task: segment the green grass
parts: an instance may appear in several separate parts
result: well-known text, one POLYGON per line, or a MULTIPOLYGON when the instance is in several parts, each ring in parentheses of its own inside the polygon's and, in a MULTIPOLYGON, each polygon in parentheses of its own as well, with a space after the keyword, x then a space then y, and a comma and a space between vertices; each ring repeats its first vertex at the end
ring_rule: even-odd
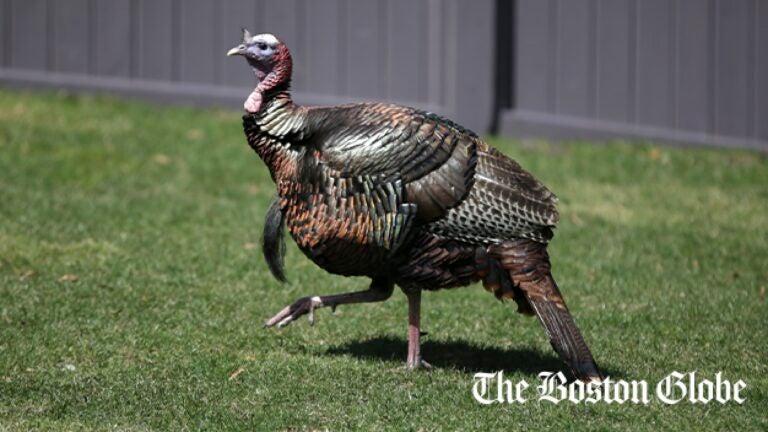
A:
POLYGON ((100 98, 1 92, 0 97, 0 430, 301 430, 310 429, 471 430, 526 429, 544 426, 573 430, 615 429, 766 430, 768 407, 768 299, 768 163, 764 155, 735 151, 669 149, 646 145, 576 143, 559 145, 491 140, 549 185, 561 198, 562 223, 550 248, 555 275, 600 365, 615 377, 656 382, 671 371, 693 371, 710 378, 720 370, 731 380, 742 379, 748 383, 745 404, 673 405, 582 405, 537 403, 481 406, 470 397, 474 372, 504 370, 509 379, 538 383, 536 372, 561 367, 536 320, 516 314, 514 304, 500 303, 478 286, 424 294, 425 358, 437 366, 432 372, 404 372, 407 304, 401 291, 383 304, 342 307, 334 314, 322 309, 313 328, 304 319, 281 331, 262 329, 262 321, 299 296, 364 289, 367 280, 327 275, 291 247, 287 256, 288 284, 280 285, 269 276, 258 246, 263 216, 274 187, 263 164, 246 145, 237 113, 154 107, 100 98))

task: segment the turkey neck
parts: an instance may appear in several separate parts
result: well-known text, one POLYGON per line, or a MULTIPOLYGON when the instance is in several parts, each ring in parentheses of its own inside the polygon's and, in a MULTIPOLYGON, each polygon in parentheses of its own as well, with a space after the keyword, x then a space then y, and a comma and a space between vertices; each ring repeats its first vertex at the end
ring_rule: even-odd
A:
POLYGON ((277 91, 264 94, 264 103, 258 112, 244 115, 244 125, 249 144, 266 164, 274 181, 287 180, 295 177, 297 170, 297 161, 301 152, 301 146, 292 145, 306 137, 307 117, 308 108, 297 105, 293 102, 288 91, 277 91))

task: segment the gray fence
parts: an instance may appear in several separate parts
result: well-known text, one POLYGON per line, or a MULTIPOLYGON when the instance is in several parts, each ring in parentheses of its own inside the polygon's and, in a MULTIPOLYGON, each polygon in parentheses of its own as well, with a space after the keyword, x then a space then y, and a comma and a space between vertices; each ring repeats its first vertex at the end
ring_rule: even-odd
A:
POLYGON ((239 40, 241 26, 278 35, 293 50, 295 64, 295 100, 309 104, 331 104, 362 100, 388 100, 439 112, 481 132, 496 131, 509 136, 538 136, 576 138, 636 137, 666 141, 768 149, 768 0, 222 0, 0 0, 0 83, 11 86, 102 91, 162 101, 239 107, 254 81, 242 59, 225 58, 224 53, 239 40))
POLYGON ((243 25, 255 32, 272 32, 289 45, 294 57, 294 98, 306 104, 331 104, 361 100, 390 100, 438 112, 464 121, 469 126, 483 131, 492 115, 493 46, 488 43, 493 37, 493 28, 487 24, 493 15, 493 1, 329 0, 223 0, 2 0, 2 66, 0 80, 8 85, 102 90, 158 100, 202 104, 214 103, 238 109, 254 84, 253 74, 242 59, 225 58, 226 51, 239 42, 243 25), (467 61, 479 65, 475 83, 461 84, 467 61))
POLYGON ((515 7, 500 11, 517 30, 499 45, 508 48, 515 65, 506 69, 512 86, 502 89, 507 102, 501 111, 500 128, 502 133, 514 135, 524 134, 574 138, 618 136, 648 138, 666 141, 768 149, 768 0, 518 0, 515 7))

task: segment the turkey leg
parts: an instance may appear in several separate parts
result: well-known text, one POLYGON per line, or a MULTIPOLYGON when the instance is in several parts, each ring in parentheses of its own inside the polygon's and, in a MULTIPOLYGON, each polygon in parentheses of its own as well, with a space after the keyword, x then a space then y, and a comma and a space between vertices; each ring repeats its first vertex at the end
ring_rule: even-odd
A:
POLYGON ((309 323, 314 325, 314 310, 322 307, 329 306, 334 310, 338 305, 347 304, 377 302, 387 300, 392 294, 394 286, 392 281, 374 279, 369 289, 362 291, 333 295, 304 297, 296 301, 292 304, 286 307, 266 322, 264 326, 269 327, 277 326, 279 328, 283 328, 303 315, 308 314, 309 323))
POLYGON ((421 289, 417 289, 406 292, 409 307, 408 310, 409 325, 408 330, 408 351, 406 365, 406 369, 431 368, 430 364, 422 360, 420 353, 420 338, 421 334, 420 327, 420 311, 421 289))

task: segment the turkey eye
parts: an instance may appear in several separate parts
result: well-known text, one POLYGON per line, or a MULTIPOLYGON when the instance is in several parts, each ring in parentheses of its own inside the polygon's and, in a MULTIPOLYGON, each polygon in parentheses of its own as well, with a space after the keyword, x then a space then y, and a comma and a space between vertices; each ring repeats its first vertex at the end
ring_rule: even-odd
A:
POLYGON ((266 50, 267 46, 265 43, 258 43, 257 46, 260 50, 266 50))

